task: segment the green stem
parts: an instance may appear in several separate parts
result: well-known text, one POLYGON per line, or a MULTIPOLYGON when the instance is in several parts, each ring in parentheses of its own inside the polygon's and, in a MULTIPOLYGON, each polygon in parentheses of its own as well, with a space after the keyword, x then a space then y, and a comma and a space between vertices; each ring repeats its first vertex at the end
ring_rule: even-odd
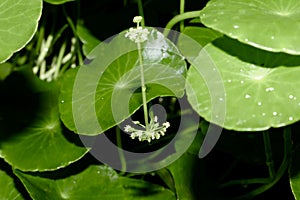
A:
POLYGON ((76 51, 79 65, 82 65, 83 63, 83 59, 80 49, 80 45, 78 41, 79 41, 78 35, 76 29, 76 28, 72 20, 68 15, 65 9, 63 9, 65 16, 71 28, 73 33, 76 38, 76 51))
POLYGON ((144 15, 143 6, 142 0, 137 0, 138 7, 138 11, 139 15, 143 17, 143 20, 141 22, 142 27, 146 26, 145 25, 145 19, 144 15))
POLYGON ((116 130, 116 137, 118 149, 119 154, 120 158, 121 166, 121 171, 120 175, 123 175, 126 171, 126 161, 123 151, 122 145, 121 132, 119 127, 117 125, 116 130))
POLYGON ((268 168, 270 178, 273 180, 275 176, 275 170, 273 158, 271 145, 269 132, 267 131, 265 132, 263 132, 263 136, 265 151, 266 160, 266 164, 268 168))
MULTIPOLYGON (((180 0, 180 14, 181 16, 184 12, 185 6, 185 0, 180 0)), ((182 32, 184 28, 184 21, 181 21, 180 24, 180 31, 182 32)))
POLYGON ((245 195, 241 196, 235 199, 251 199, 256 196, 264 192, 274 186, 282 177, 286 171, 289 165, 291 157, 291 150, 292 146, 291 135, 291 131, 289 126, 287 127, 285 127, 283 132, 284 144, 284 157, 281 165, 277 173, 272 182, 256 189, 245 195))
POLYGON ((219 188, 223 188, 232 186, 237 185, 242 185, 259 184, 267 184, 271 182, 269 181, 273 181, 269 178, 254 178, 252 179, 248 179, 234 180, 224 183, 218 186, 219 188))
POLYGON ((180 14, 172 18, 168 23, 165 28, 166 28, 164 32, 165 37, 166 36, 168 35, 170 30, 172 29, 174 25, 181 21, 188 19, 195 18, 200 16, 200 9, 199 11, 195 11, 187 12, 180 14))
POLYGON ((139 60, 140 64, 140 69, 141 81, 142 97, 143 105, 144 117, 146 130, 150 129, 149 128, 148 122, 149 124, 148 117, 148 111, 147 104, 146 93, 146 89, 144 77, 144 70, 142 58, 141 46, 140 43, 137 43, 138 51, 139 60))

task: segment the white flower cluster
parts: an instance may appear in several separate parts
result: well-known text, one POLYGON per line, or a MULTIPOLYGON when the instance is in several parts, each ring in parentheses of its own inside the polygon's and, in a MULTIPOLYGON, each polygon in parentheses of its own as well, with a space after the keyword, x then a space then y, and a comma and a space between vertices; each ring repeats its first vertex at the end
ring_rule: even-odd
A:
POLYGON ((125 37, 129 38, 132 41, 136 43, 140 43, 144 42, 148 39, 148 35, 149 33, 148 29, 140 27, 140 22, 142 21, 142 17, 140 16, 135 16, 133 20, 134 23, 137 23, 137 27, 135 28, 131 28, 125 33, 125 37))
POLYGON ((141 141, 146 141, 151 142, 151 140, 158 139, 162 136, 164 136, 166 132, 168 127, 170 127, 170 123, 168 122, 163 123, 162 126, 159 126, 157 116, 155 116, 154 119, 151 119, 148 130, 145 129, 147 128, 138 121, 134 121, 134 123, 142 127, 144 129, 142 130, 134 128, 129 125, 126 125, 124 128, 125 132, 131 133, 131 136, 129 136, 133 139, 138 138, 140 142, 141 141))

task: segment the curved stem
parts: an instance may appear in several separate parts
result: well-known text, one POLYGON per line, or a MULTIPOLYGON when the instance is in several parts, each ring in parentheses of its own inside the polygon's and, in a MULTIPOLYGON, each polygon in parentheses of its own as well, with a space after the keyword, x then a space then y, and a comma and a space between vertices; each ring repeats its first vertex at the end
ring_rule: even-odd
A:
POLYGON ((144 15, 143 6, 142 0, 137 0, 138 7, 138 11, 139 15, 143 17, 143 20, 141 22, 142 27, 146 26, 145 25, 145 19, 144 15))
POLYGON ((264 132, 263 131, 263 136, 265 151, 266 160, 266 164, 268 168, 270 178, 273 179, 274 179, 275 175, 275 170, 273 158, 271 145, 270 136, 268 131, 264 132))
POLYGON ((256 189, 245 195, 241 196, 235 199, 252 199, 253 197, 258 195, 264 192, 274 186, 282 177, 286 171, 289 165, 291 156, 292 141, 291 140, 291 132, 290 127, 285 127, 283 132, 284 144, 284 157, 281 165, 277 173, 272 182, 256 189))
POLYGON ((196 11, 186 12, 182 14, 180 14, 172 18, 168 23, 165 28, 166 28, 164 33, 166 37, 169 33, 169 30, 172 29, 173 26, 179 22, 185 20, 185 19, 189 19, 199 17, 200 13, 200 9, 199 11, 196 11))
POLYGON ((121 134, 120 129, 117 125, 116 130, 116 137, 118 149, 119 154, 120 158, 121 166, 121 171, 120 175, 121 175, 126 172, 126 159, 125 159, 122 147, 122 145, 121 134))
POLYGON ((149 124, 148 117, 148 111, 147 104, 146 93, 146 89, 144 77, 144 70, 142 58, 141 46, 140 43, 137 43, 138 49, 138 53, 140 65, 141 84, 142 94, 143 108, 144 114, 145 126, 147 131, 149 128, 148 122, 149 124))
MULTIPOLYGON (((180 0, 180 14, 181 16, 184 12, 185 6, 185 0, 180 0)), ((184 21, 181 21, 180 24, 180 31, 182 32, 184 28, 184 21)))

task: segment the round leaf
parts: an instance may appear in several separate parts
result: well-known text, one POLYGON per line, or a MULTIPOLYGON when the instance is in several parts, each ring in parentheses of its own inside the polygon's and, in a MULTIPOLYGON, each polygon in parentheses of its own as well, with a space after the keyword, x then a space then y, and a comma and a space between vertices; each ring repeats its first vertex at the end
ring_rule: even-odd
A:
POLYGON ((33 199, 46 199, 50 200, 61 199, 69 199, 73 200, 80 199, 94 199, 96 200, 101 199, 106 200, 113 199, 132 200, 130 199, 143 200, 152 200, 160 199, 171 200, 175 198, 172 192, 160 186, 149 183, 144 181, 122 177, 119 177, 117 173, 113 169, 106 166, 91 166, 80 173, 63 179, 55 180, 48 178, 44 178, 30 174, 27 174, 17 170, 16 169, 15 173, 23 183, 33 199))
POLYGON ((300 98, 299 81, 300 66, 299 57, 286 55, 281 53, 278 54, 262 51, 225 38, 216 40, 214 44, 209 44, 200 52, 199 56, 193 63, 193 65, 188 72, 187 81, 188 81, 187 94, 190 103, 197 112, 207 120, 223 127, 240 131, 252 131, 265 130, 271 127, 279 127, 294 123, 300 119, 300 98), (219 73, 221 83, 215 80, 216 77, 209 77, 211 91, 207 87, 207 82, 208 78, 204 79, 201 72, 203 68, 219 73), (219 93, 215 99, 211 99, 211 92, 215 92, 219 90, 220 85, 225 88, 225 93, 219 93), (250 62, 242 61, 248 59, 248 61, 252 59, 259 63, 264 64, 265 68, 250 62), (221 112, 225 109, 226 113, 224 120, 221 112), (224 104, 218 103, 223 101, 224 104))
MULTIPOLYGON (((40 89, 47 85, 47 90, 36 92, 32 92, 38 90, 24 81, 22 76, 17 76, 18 74, 14 73, 11 80, 6 80, 18 85, 15 89, 7 81, 4 86, 8 91, 2 91, 1 103, 6 106, 0 110, 2 119, 0 125, 0 156, 4 158, 9 164, 16 168, 26 171, 37 171, 54 170, 66 166, 79 159, 88 152, 88 149, 76 140, 76 135, 64 128, 60 121, 58 107, 58 89, 56 84, 47 84, 39 80, 40 89)), ((31 72, 28 82, 36 82, 31 72)))
MULTIPOLYGON (((109 43, 102 42, 88 57, 93 60, 86 60, 86 64, 78 69, 72 70, 67 73, 62 85, 60 100, 60 107, 61 117, 66 126, 70 129, 80 134, 87 135, 97 135, 123 121, 139 108, 142 104, 140 67, 138 57, 137 45, 125 37, 125 32, 122 32, 109 43)), ((147 87, 147 102, 159 96, 173 96, 180 97, 184 95, 186 64, 183 58, 174 44, 163 36, 160 32, 149 28, 148 40, 142 44, 142 52, 145 82, 147 87)))
POLYGON ((15 186, 14 179, 9 176, 5 171, 0 170, 0 186, 1 190, 0 191, 0 197, 1 199, 10 200, 20 200, 24 199, 21 194, 16 188, 15 186))
POLYGON ((298 35, 300 31, 300 22, 299 24, 300 16, 300 4, 298 0, 263 0, 259 1, 247 0, 211 0, 201 12, 200 16, 203 24, 240 41, 262 49, 274 52, 285 52, 291 54, 300 55, 300 39, 298 35))
POLYGON ((1 23, 0 32, 0 63, 6 60, 15 52, 21 49, 30 41, 37 29, 39 19, 40 19, 42 8, 42 0, 0 0, 0 25, 1 23))

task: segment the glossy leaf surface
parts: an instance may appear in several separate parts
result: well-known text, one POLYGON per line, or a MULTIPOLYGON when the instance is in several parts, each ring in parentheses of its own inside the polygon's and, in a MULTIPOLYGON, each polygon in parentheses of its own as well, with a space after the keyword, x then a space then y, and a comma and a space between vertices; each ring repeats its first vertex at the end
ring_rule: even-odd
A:
POLYGON ((3 62, 13 55, 13 53, 21 49, 30 41, 37 29, 39 19, 40 19, 42 8, 42 0, 0 0, 0 25, 1 23, 0 32, 0 63, 3 62))
POLYGON ((198 58, 194 62, 188 73, 188 82, 190 86, 187 90, 189 101, 195 110, 208 121, 215 123, 227 129, 232 129, 242 131, 252 131, 265 130, 271 127, 279 127, 294 123, 300 119, 300 91, 298 86, 300 83, 299 77, 300 69, 299 57, 280 53, 277 54, 263 51, 227 38, 222 38, 215 41, 214 44, 208 44, 200 53, 198 58), (202 72, 203 68, 211 72, 215 72, 214 76, 204 77, 202 72), (210 98, 212 93, 215 94, 214 98, 210 98), (206 86, 209 85, 210 89, 206 86))
POLYGON ((207 6, 201 11, 200 17, 203 24, 209 27, 247 44, 266 50, 274 52, 283 52, 291 54, 300 55, 300 39, 298 35, 300 28, 299 24, 300 16, 300 2, 296 0, 219 0, 213 0, 208 2, 207 6))

